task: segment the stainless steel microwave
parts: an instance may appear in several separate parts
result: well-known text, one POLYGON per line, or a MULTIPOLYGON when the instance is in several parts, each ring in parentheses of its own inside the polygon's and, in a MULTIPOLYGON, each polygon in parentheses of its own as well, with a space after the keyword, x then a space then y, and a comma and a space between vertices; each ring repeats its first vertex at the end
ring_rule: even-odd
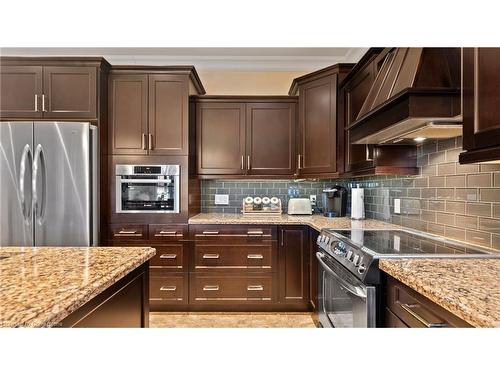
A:
POLYGON ((116 181, 116 213, 179 213, 180 181, 180 165, 116 165, 115 169, 116 181))

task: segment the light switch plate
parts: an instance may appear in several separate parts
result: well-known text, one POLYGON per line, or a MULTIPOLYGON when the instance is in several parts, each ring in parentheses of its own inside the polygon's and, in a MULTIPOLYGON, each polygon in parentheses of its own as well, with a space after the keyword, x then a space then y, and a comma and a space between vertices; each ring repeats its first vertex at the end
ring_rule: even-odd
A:
POLYGON ((310 195, 309 198, 312 206, 315 206, 317 202, 317 200, 316 195, 310 195))
POLYGON ((229 195, 225 194, 215 194, 215 204, 218 205, 228 205, 229 203, 229 195))
POLYGON ((395 198, 394 201, 394 213, 396 214, 400 214, 401 212, 401 199, 395 198))

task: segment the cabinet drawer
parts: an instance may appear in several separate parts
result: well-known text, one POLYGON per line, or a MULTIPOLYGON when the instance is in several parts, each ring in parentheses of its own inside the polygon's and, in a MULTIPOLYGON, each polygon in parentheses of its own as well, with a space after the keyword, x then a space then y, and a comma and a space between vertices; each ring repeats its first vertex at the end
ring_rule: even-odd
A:
POLYGON ((392 311, 387 308, 385 310, 385 327, 388 328, 407 328, 409 327, 395 315, 392 311))
POLYGON ((153 224, 149 224, 149 240, 171 241, 186 239, 188 234, 188 225, 175 225, 153 224))
POLYGON ((171 274, 160 271, 154 270, 150 270, 150 301, 152 305, 161 304, 180 304, 187 303, 187 275, 182 273, 175 274, 171 274))
POLYGON ((256 301, 275 302, 276 295, 273 275, 243 276, 239 276, 228 274, 209 275, 191 274, 190 285, 190 298, 192 303, 221 303, 235 301, 245 302, 247 301, 254 302, 256 301))
POLYGON ((148 234, 146 225, 134 224, 111 224, 109 227, 109 234, 110 238, 115 240, 122 241, 139 240, 143 240, 147 239, 148 234))
POLYGON ((428 299, 412 289, 389 276, 387 284, 387 306, 395 316, 405 324, 411 328, 428 328, 451 327, 471 327, 468 323, 462 320, 443 308, 428 299))
POLYGON ((248 244, 232 245, 213 243, 205 243, 201 244, 195 244, 194 249, 194 266, 195 270, 219 270, 221 269, 230 270, 230 269, 243 271, 247 270, 270 271, 274 271, 276 267, 276 261, 277 253, 275 244, 271 243, 254 245, 248 244))
POLYGON ((252 241, 275 240, 277 237, 277 231, 276 226, 264 225, 191 225, 190 230, 191 238, 195 240, 215 240, 231 242, 252 241))
POLYGON ((185 258, 184 243, 180 242, 176 242, 178 243, 173 243, 159 246, 155 245, 154 246, 156 250, 156 254, 150 261, 150 268, 157 268, 168 269, 172 271, 182 271, 185 267, 185 258))

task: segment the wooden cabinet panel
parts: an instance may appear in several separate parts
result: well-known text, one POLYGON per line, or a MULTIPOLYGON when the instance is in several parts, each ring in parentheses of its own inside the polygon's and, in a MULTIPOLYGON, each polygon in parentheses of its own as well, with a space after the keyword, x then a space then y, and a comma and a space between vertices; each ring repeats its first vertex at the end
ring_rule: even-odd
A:
POLYGON ((199 274, 195 273, 190 276, 190 302, 195 304, 199 303, 222 304, 230 302, 246 303, 265 302, 274 302, 276 298, 274 279, 273 274, 265 275, 247 275, 243 276, 224 273, 213 275, 199 274))
POLYGON ((385 311, 385 328, 408 328, 408 326, 393 313, 390 309, 386 308, 385 311))
POLYGON ((188 82, 187 77, 183 76, 166 74, 156 74, 154 75, 149 75, 149 151, 150 155, 188 155, 188 82))
POLYGON ((197 140, 198 162, 198 174, 233 174, 237 175, 246 173, 245 148, 245 105, 241 103, 199 103, 197 107, 197 140))
POLYGON ((317 246, 316 242, 319 232, 313 229, 309 229, 309 292, 310 306, 312 307, 313 311, 317 312, 318 302, 318 264, 316 256, 317 246))
POLYGON ((248 103, 246 106, 246 136, 247 168, 249 174, 260 175, 286 175, 293 176, 295 168, 295 121, 296 105, 293 103, 248 103))
POLYGON ((43 68, 40 66, 6 66, 0 65, 0 117, 11 118, 42 118, 42 112, 41 101, 42 97, 42 72, 43 68))
POLYGON ((159 310, 166 305, 171 305, 188 304, 188 278, 187 273, 169 273, 159 269, 150 269, 150 302, 152 310, 159 310))
POLYGON ((272 225, 246 225, 232 224, 213 225, 209 224, 207 225, 190 225, 190 237, 195 240, 200 241, 224 241, 224 243, 237 243, 246 242, 254 244, 263 242, 269 240, 277 239, 277 235, 276 226, 272 225))
POLYGON ((463 148, 468 151, 460 156, 460 162, 500 161, 500 73, 498 67, 498 62, 500 58, 500 48, 463 48, 463 75, 463 148))
POLYGON ((111 75, 109 81, 109 111, 110 117, 109 121, 110 125, 110 152, 113 154, 147 154, 147 135, 148 131, 147 120, 148 116, 147 109, 147 92, 148 79, 147 75, 111 75))
POLYGON ((152 244, 150 245, 156 249, 156 255, 150 260, 150 264, 151 268, 161 268, 166 270, 175 271, 187 271, 187 246, 184 242, 180 242, 176 242, 160 245, 152 244))
POLYGON ((280 301, 286 303, 304 305, 308 306, 309 300, 309 277, 307 257, 308 253, 308 231, 306 227, 300 226, 280 226, 280 243, 279 247, 280 267, 280 301))
POLYGON ((334 173, 338 170, 336 165, 337 135, 337 75, 332 75, 303 84, 300 88, 299 103, 299 123, 300 141, 298 167, 300 175, 324 173, 334 173))
POLYGON ((108 229, 109 233, 109 239, 116 241, 133 241, 146 240, 148 236, 147 226, 139 224, 110 224, 108 229))
POLYGON ((180 224, 179 225, 165 224, 149 224, 149 239, 153 241, 176 241, 188 238, 188 225, 184 225, 180 224))
POLYGON ((93 119, 97 117, 97 86, 96 81, 97 69, 94 67, 57 67, 47 66, 43 68, 43 85, 44 97, 42 101, 42 109, 46 118, 60 118, 93 119))

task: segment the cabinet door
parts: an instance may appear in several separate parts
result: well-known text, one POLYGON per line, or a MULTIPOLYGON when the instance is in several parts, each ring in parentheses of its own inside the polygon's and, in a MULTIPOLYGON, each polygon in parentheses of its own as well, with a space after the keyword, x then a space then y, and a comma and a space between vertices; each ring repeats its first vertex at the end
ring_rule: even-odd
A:
POLYGON ((42 87, 42 67, 38 66, 0 66, 0 117, 5 118, 38 118, 42 117, 41 103, 42 87))
POLYGON ((95 119, 97 116, 96 112, 97 102, 97 84, 96 82, 97 68, 93 67, 50 67, 43 67, 43 85, 44 97, 42 101, 42 108, 45 118, 86 119, 95 119))
POLYGON ((112 75, 109 79, 109 111, 110 117, 109 121, 110 133, 109 137, 110 141, 110 154, 147 154, 147 89, 148 79, 147 75, 112 75))
POLYGON ((463 48, 463 139, 464 149, 471 150, 500 145, 500 73, 499 69, 500 53, 500 48, 463 48))
POLYGON ((336 163, 337 121, 336 114, 337 76, 333 75, 304 84, 299 90, 299 114, 300 144, 298 166, 300 175, 323 173, 333 173, 337 172, 336 163))
POLYGON ((196 118, 197 126, 198 170, 198 174, 233 174, 237 175, 246 173, 245 148, 245 104, 239 103, 199 103, 197 107, 197 114, 196 118))
POLYGON ((246 105, 246 149, 247 153, 246 160, 248 173, 255 175, 287 175, 292 176, 295 168, 295 119, 296 105, 293 103, 250 103, 246 105))
POLYGON ((159 74, 155 75, 149 75, 149 154, 154 155, 188 155, 188 83, 186 77, 171 74, 159 74))
POLYGON ((280 273, 280 301, 283 303, 303 306, 307 308, 309 301, 309 277, 307 256, 308 242, 308 231, 306 227, 300 226, 280 226, 280 244, 279 251, 280 273))

